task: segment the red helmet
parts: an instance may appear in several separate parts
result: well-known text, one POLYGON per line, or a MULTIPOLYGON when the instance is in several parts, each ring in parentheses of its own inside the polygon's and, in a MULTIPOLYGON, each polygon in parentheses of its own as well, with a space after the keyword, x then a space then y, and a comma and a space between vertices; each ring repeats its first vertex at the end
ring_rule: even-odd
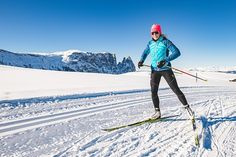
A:
POLYGON ((161 27, 159 24, 153 24, 151 28, 151 33, 156 32, 160 32, 158 33, 162 34, 161 27))

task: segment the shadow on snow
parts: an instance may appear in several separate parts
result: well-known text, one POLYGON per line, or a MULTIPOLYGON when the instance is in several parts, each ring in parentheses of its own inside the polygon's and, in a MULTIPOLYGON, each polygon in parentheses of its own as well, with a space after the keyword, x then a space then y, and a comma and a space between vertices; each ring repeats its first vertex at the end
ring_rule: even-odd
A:
POLYGON ((200 119, 202 123, 203 129, 203 146, 205 149, 212 150, 212 126, 215 125, 216 125, 217 128, 221 123, 229 121, 236 121, 236 116, 230 117, 223 117, 211 118, 207 118, 203 116, 201 116, 200 119))
MULTIPOLYGON (((236 121, 236 116, 228 117, 221 117, 211 118, 213 117, 208 118, 204 116, 199 117, 201 118, 197 118, 195 119, 201 121, 203 130, 202 134, 203 135, 199 137, 202 138, 203 138, 203 148, 210 150, 212 150, 212 126, 216 125, 214 126, 217 128, 221 123, 225 122, 236 121)), ((169 118, 161 121, 161 122, 170 121, 186 121, 190 119, 184 118, 179 118, 175 119, 173 118, 169 118)))

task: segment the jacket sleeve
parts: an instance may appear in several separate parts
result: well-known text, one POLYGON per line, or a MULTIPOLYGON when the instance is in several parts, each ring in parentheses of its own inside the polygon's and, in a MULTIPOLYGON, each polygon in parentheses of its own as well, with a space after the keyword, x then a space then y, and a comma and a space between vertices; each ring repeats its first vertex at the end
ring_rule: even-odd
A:
POLYGON ((165 38, 164 43, 169 51, 171 51, 171 53, 166 59, 167 62, 169 62, 175 59, 181 55, 180 51, 179 50, 170 40, 166 39, 165 38))
POLYGON ((150 52, 149 45, 149 43, 143 52, 140 60, 140 61, 144 62, 150 52))

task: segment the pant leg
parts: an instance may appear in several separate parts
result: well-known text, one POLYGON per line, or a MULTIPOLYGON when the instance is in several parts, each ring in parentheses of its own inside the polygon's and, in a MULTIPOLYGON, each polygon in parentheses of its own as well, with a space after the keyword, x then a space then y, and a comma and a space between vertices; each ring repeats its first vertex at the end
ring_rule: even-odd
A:
POLYGON ((165 79, 172 90, 177 96, 179 100, 180 100, 183 105, 187 105, 188 104, 184 94, 182 92, 178 86, 175 76, 172 70, 166 70, 168 71, 163 71, 162 74, 165 79))
POLYGON ((159 110, 159 100, 158 93, 159 85, 161 77, 161 76, 160 72, 152 71, 151 76, 151 82, 150 80, 151 90, 152 99, 154 107, 154 108, 158 108, 159 110))

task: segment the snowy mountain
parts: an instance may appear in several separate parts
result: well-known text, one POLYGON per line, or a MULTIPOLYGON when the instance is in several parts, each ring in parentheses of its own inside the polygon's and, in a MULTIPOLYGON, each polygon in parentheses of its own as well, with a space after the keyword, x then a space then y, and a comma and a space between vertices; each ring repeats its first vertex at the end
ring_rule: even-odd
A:
POLYGON ((130 57, 124 58, 122 62, 117 63, 115 54, 107 53, 108 52, 102 53, 98 53, 84 52, 76 50, 69 50, 64 52, 60 52, 47 54, 23 54, 15 53, 3 50, 0 49, 0 64, 21 67, 37 69, 53 70, 62 71, 67 71, 86 72, 103 73, 118 74, 135 71, 135 65, 130 57))
POLYGON ((236 74, 236 66, 231 67, 229 66, 220 67, 218 66, 209 66, 207 67, 203 67, 193 68, 189 70, 192 71, 196 71, 205 72, 203 71, 208 72, 220 72, 227 73, 236 74))

